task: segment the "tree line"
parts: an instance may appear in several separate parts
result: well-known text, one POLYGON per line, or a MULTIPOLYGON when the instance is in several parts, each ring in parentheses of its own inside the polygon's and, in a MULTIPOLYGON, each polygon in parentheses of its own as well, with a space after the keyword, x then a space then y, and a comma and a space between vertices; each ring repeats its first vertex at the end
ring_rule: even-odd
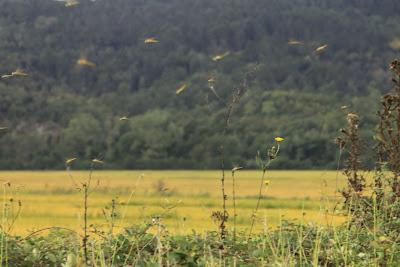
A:
POLYGON ((282 144, 282 155, 275 168, 335 168, 338 153, 333 141, 344 121, 341 106, 345 105, 360 114, 367 134, 377 120, 374 113, 380 94, 390 88, 390 75, 387 64, 400 50, 399 2, 367 0, 267 0, 206 0, 202 1, 80 0, 78 5, 66 8, 63 2, 47 0, 5 0, 0 2, 0 74, 6 74, 18 69, 24 70, 29 76, 0 79, 0 126, 8 128, 0 133, 0 169, 63 169, 65 158, 78 156, 77 167, 86 167, 88 163, 82 159, 103 158, 107 168, 217 168, 219 164, 218 146, 224 142, 228 164, 254 168, 256 153, 271 144, 274 136, 284 136, 287 141, 282 144), (255 64, 259 66, 255 80, 236 108, 227 135, 223 136, 224 107, 219 99, 227 99, 231 91, 243 78, 245 72, 255 64), (80 66, 77 62, 81 57, 91 61, 95 66, 80 66), (158 43, 146 44, 144 40, 150 37, 158 38, 158 43), (178 96, 175 92, 183 83, 188 87, 178 96), (212 60, 215 55, 227 54, 222 60, 212 60), (210 79, 215 80, 212 92, 209 85, 210 79), (317 48, 325 45, 324 51, 316 52, 317 48), (125 115, 129 120, 118 120, 125 115))

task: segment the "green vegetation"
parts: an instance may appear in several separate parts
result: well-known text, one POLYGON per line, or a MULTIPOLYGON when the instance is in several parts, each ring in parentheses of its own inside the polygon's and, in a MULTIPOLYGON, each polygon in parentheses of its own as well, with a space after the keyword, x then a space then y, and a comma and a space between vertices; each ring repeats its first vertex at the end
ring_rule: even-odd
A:
MULTIPOLYGON (((338 228, 324 228, 314 225, 295 225, 287 222, 283 223, 281 231, 267 232, 249 240, 243 235, 239 235, 235 241, 229 237, 226 241, 226 249, 220 250, 220 242, 216 233, 210 233, 203 235, 195 233, 185 236, 172 236, 167 234, 162 230, 160 235, 149 234, 145 231, 150 227, 157 229, 158 224, 156 223, 134 228, 127 228, 123 233, 117 234, 111 239, 107 237, 97 242, 93 242, 90 266, 397 266, 400 260, 398 244, 393 244, 393 237, 384 236, 382 232, 358 231, 354 229, 348 230, 345 226, 338 228)), ((13 239, 9 240, 9 246, 13 252, 9 258, 9 262, 17 263, 9 266, 85 266, 79 255, 80 248, 78 240, 68 232, 61 230, 55 230, 46 237, 33 236, 27 240, 13 239)))
MULTIPOLYGON (((389 79, 387 64, 398 51, 400 5, 398 1, 381 1, 309 0, 261 0, 239 1, 235 0, 171 1, 82 0, 79 5, 66 8, 62 2, 47 0, 2 0, 0 4, 0 74, 8 74, 18 68, 24 69, 30 76, 0 79, 0 126, 10 127, 8 132, 0 131, 0 169, 37 169, 62 168, 65 157, 93 158, 98 157, 104 158, 107 168, 219 168, 217 145, 226 140, 226 166, 236 164, 249 168, 257 167, 254 158, 256 151, 275 136, 284 136, 289 140, 273 168, 335 168, 335 147, 332 140, 343 121, 339 111, 342 105, 348 105, 361 114, 366 136, 376 120, 374 112, 378 98, 389 79), (234 113, 231 127, 224 139, 220 123, 224 108, 208 88, 207 81, 213 75, 217 93, 225 99, 242 78, 245 72, 257 62, 260 66, 254 81, 234 113), (77 66, 76 61, 83 56, 97 66, 77 66), (212 56, 231 52, 222 60, 214 63, 212 56), (148 45, 143 40, 154 36, 161 42, 148 45), (187 89, 177 96, 174 91, 183 84, 187 84, 187 89), (305 45, 288 45, 288 39, 303 41, 305 45), (324 44, 329 44, 327 48, 318 54, 313 50, 324 44), (119 121, 120 116, 128 116, 131 120, 119 121)), ((89 167, 84 164, 76 167, 89 167)))
POLYGON ((318 0, 182 1, 70 0, 66 3, 46 0, 3 0, 0 4, 0 66, 0 168, 67 168, 64 185, 52 176, 45 185, 35 178, 35 172, 25 172, 32 183, 23 195, 33 207, 29 214, 48 215, 52 209, 59 213, 70 212, 73 207, 64 204, 71 200, 78 211, 75 227, 61 225, 68 216, 50 219, 50 226, 19 235, 13 232, 24 215, 24 203, 19 194, 25 187, 2 176, 2 194, 0 224, 0 266, 62 266, 66 267, 149 266, 400 266, 400 60, 391 62, 394 89, 376 101, 389 77, 385 63, 400 47, 398 19, 400 4, 394 0, 383 3, 375 0, 318 0), (177 188, 167 188, 173 179, 152 181, 152 190, 139 189, 146 175, 140 174, 133 189, 120 182, 115 192, 110 185, 103 186, 94 176, 96 169, 101 168, 221 168, 216 179, 192 179, 185 192, 183 180, 176 181, 177 188), (337 168, 333 195, 327 181, 318 177, 323 189, 319 193, 298 175, 282 192, 304 189, 309 195, 281 200, 277 189, 267 194, 274 184, 271 167, 300 168, 337 168), (302 211, 295 221, 280 215, 275 226, 263 213, 279 207, 302 211), (186 233, 183 226, 190 221, 206 227, 197 210, 202 205, 207 214, 207 223, 214 223, 212 231, 186 233), (243 167, 258 167, 256 181, 256 186, 240 179, 243 167), (319 210, 320 220, 316 223, 310 222, 305 216, 319 210), (338 191, 341 176, 345 178, 346 187, 338 191), (170 232, 169 224, 176 222, 177 233, 170 232), (333 138, 344 124, 335 142, 339 149, 334 149, 333 138), (88 168, 87 172, 74 172, 74 168, 88 168), (192 197, 180 207, 184 196, 192 197), (39 209, 39 201, 45 201, 45 208, 39 209), (122 193, 123 202, 114 193, 122 193), (310 195, 320 196, 318 203, 310 195), (343 162, 343 176, 338 175, 343 162), (111 192, 114 196, 108 200, 106 194, 111 192))

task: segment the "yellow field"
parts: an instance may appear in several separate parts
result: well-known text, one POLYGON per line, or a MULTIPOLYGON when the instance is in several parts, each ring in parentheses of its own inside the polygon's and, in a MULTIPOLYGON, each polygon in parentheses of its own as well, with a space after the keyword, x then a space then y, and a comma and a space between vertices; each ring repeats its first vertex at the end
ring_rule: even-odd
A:
MULTIPOLYGON (((216 230, 217 226, 210 218, 211 212, 221 209, 220 171, 94 171, 93 176, 93 191, 89 198, 89 223, 101 226, 106 223, 102 210, 114 197, 119 199, 117 227, 138 224, 163 213, 163 222, 171 233, 185 233, 193 231, 216 230)), ((18 200, 22 200, 22 211, 11 232, 24 235, 29 230, 52 226, 60 226, 81 230, 83 196, 72 184, 67 172, 33 171, 26 172, 20 171, 4 172, 0 173, 0 180, 11 182, 11 187, 6 186, 6 200, 13 198, 13 204, 18 200)), ((341 219, 326 213, 325 209, 335 204, 334 200, 337 182, 340 189, 345 185, 344 176, 333 171, 273 171, 267 173, 267 178, 270 182, 269 188, 263 188, 264 197, 258 214, 257 229, 276 226, 282 218, 296 218, 305 222, 312 221, 323 223, 330 223, 341 219)), ((261 173, 257 171, 242 171, 236 173, 237 187, 237 220, 239 228, 244 229, 249 226, 250 218, 256 204, 261 173)), ((228 196, 229 213, 232 219, 232 183, 230 170, 226 177, 226 189, 228 196)), ((83 181, 88 177, 88 172, 77 171, 71 173, 76 181, 83 181)), ((227 227, 232 227, 231 219, 227 227)))

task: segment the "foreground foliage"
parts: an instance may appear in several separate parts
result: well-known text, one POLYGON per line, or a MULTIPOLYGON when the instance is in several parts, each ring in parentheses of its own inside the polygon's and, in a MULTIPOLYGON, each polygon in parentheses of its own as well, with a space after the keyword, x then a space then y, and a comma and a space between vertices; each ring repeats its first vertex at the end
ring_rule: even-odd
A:
MULTIPOLYGON (((239 233, 235 240, 228 234, 226 239, 222 245, 218 232, 210 232, 202 235, 195 233, 190 235, 180 236, 169 235, 166 231, 161 230, 156 234, 150 233, 148 229, 161 227, 157 224, 128 228, 118 234, 91 240, 89 247, 89 266, 227 266, 376 266, 398 266, 400 262, 400 245, 398 241, 398 233, 388 232, 386 223, 379 222, 374 229, 354 227, 346 224, 339 227, 323 227, 311 224, 295 224, 288 222, 284 222, 279 229, 266 231, 260 234, 254 234, 249 240, 244 233, 239 233)), ((3 266, 42 266, 85 266, 78 237, 62 230, 54 230, 45 236, 33 236, 23 239, 16 237, 7 237, 2 243, 7 248, 3 250, 3 266)), ((396 226, 400 227, 399 219, 396 226)))

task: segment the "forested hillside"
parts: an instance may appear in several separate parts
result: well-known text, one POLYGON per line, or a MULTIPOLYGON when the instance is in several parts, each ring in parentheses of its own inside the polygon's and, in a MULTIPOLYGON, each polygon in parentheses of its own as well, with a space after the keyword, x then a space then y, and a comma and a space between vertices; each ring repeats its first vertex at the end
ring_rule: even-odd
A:
MULTIPOLYGON (((22 68, 29 76, 3 77, 0 81, 0 126, 9 128, 0 131, 0 169, 24 168, 28 169, 63 168, 65 158, 74 156, 82 159, 103 158, 107 168, 215 168, 219 166, 218 146, 224 141, 228 165, 239 164, 249 168, 253 167, 256 153, 272 143, 274 135, 287 138, 282 145, 282 156, 274 167, 287 168, 334 168, 337 150, 333 142, 344 120, 343 104, 360 113, 365 129, 372 129, 375 119, 375 112, 380 94, 392 87, 388 64, 400 52, 400 1, 396 0, 175 0, 80 0, 80 4, 65 8, 65 3, 49 0, 1 0, 0 7, 0 74, 5 75, 22 68), (258 64, 255 78, 235 110, 227 136, 223 137, 223 120, 224 106, 209 87, 208 81, 212 76, 216 94, 223 99, 228 99, 232 89, 242 81, 244 74, 258 64), (145 38, 155 37, 159 43, 144 43, 145 38), (77 59, 85 59, 94 64, 77 64, 77 59), (176 89, 185 84, 187 88, 177 96, 176 89), (215 55, 226 55, 222 60, 212 60, 215 55), (119 120, 126 115, 129 120, 119 120)), ((77 167, 85 167, 84 161, 77 161, 77 167)))

